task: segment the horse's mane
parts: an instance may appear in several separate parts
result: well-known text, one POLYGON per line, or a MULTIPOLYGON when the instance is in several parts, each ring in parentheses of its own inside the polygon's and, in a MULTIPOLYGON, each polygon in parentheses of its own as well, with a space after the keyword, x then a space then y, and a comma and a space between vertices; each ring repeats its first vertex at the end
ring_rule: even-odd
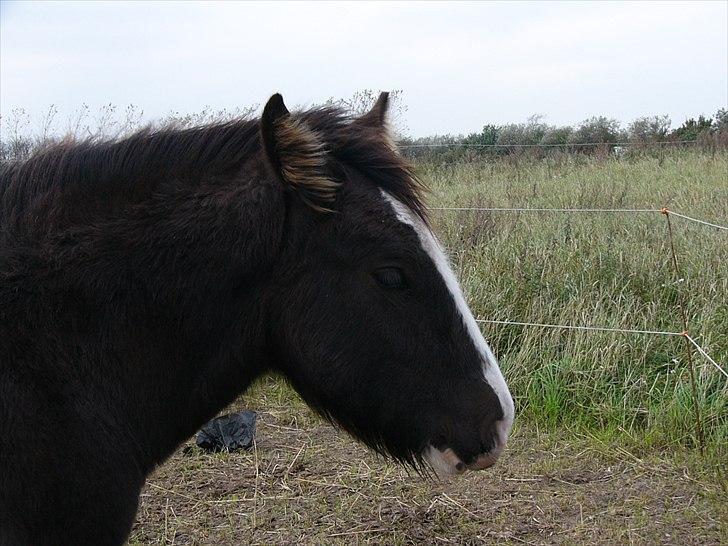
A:
MULTIPOLYGON (((40 198, 47 199, 54 195, 72 194, 85 201, 101 195, 116 202, 133 202, 153 193, 160 183, 176 180, 193 181, 234 176, 248 162, 258 158, 262 150, 258 119, 238 119, 191 128, 168 126, 155 128, 147 127, 123 138, 103 140, 78 140, 70 138, 45 146, 25 161, 3 165, 0 169, 0 225, 4 219, 20 214, 40 198)), ((293 113, 294 117, 304 122, 322 140, 327 156, 360 171, 370 180, 424 218, 423 187, 410 166, 395 150, 382 129, 357 124, 340 108, 324 107, 293 113)))

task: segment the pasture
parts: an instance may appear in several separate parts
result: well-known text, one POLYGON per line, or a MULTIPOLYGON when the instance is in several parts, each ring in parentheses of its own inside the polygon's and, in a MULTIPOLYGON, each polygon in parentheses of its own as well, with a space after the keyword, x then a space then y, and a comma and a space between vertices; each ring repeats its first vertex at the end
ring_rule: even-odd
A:
MULTIPOLYGON (((728 380, 695 354, 699 400, 706 443, 705 455, 700 455, 694 433, 693 408, 682 338, 665 336, 552 330, 530 327, 483 324, 484 333, 498 357, 516 403, 516 426, 508 449, 496 467, 441 483, 425 480, 375 456, 313 414, 280 378, 263 378, 233 405, 260 412, 257 441, 254 451, 208 455, 189 442, 151 476, 143 492, 130 544, 335 543, 409 544, 552 543, 718 544, 728 541, 728 380)), ((458 273, 475 316, 487 319, 681 332, 678 297, 684 294, 691 334, 719 364, 728 362, 728 234, 674 218, 675 245, 683 280, 674 279, 664 216, 658 213, 565 213, 432 211, 432 222, 458 273)), ((417 171, 431 189, 431 207, 665 208, 728 225, 728 154, 674 151, 651 156, 600 159, 574 155, 535 160, 510 158, 494 162, 420 163, 417 171)))

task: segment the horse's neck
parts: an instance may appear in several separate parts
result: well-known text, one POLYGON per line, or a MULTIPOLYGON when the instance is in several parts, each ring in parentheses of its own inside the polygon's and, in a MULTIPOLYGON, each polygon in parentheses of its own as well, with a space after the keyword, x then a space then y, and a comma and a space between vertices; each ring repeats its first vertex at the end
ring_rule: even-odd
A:
MULTIPOLYGON (((128 436, 130 443, 141 446, 142 467, 147 469, 167 457, 175 447, 240 394, 267 365, 265 350, 265 304, 260 297, 261 271, 272 261, 280 243, 284 211, 275 194, 266 196, 263 189, 253 193, 231 189, 228 195, 218 196, 220 208, 196 208, 168 217, 150 210, 124 220, 97 239, 89 239, 80 254, 88 265, 80 277, 87 279, 86 289, 107 302, 101 315, 109 331, 98 347, 108 377, 99 377, 98 389, 115 398, 109 408, 121 434, 128 436), (245 203, 247 197, 255 198, 255 203, 245 203), (261 225, 271 231, 260 234, 261 225), (227 229, 220 229, 220 223, 225 221, 227 229)), ((67 265, 71 276, 82 267, 74 258, 67 265)))

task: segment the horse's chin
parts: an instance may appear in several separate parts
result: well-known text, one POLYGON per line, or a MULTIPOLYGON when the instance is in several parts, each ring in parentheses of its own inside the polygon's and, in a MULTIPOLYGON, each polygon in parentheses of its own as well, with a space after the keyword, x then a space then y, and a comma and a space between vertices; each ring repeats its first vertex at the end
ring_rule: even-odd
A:
POLYGON ((424 458, 438 478, 445 478, 464 473, 467 468, 466 466, 450 447, 441 450, 432 446, 428 446, 424 453, 424 458))
POLYGON ((495 464, 502 450, 503 449, 497 448, 490 453, 483 454, 470 464, 465 464, 451 448, 446 448, 442 450, 430 445, 424 452, 424 458, 437 476, 441 479, 456 475, 462 474, 469 470, 483 470, 489 468, 495 464))

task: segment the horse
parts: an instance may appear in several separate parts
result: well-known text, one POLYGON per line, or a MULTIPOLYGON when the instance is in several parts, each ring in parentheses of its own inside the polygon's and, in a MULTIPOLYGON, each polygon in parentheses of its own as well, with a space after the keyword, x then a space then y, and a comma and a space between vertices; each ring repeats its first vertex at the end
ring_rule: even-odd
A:
POLYGON ((383 93, 369 112, 355 117, 333 106, 289 111, 279 94, 272 95, 258 119, 239 119, 196 127, 148 127, 128 136, 104 140, 64 140, 42 149, 23 162, 4 165, 0 177, 0 545, 120 544, 128 538, 146 476, 199 428, 266 372, 283 375, 311 408, 373 450, 423 474, 441 476, 491 467, 502 453, 514 420, 514 404, 495 357, 484 339, 428 220, 424 184, 397 150, 387 124, 388 95, 383 93))

